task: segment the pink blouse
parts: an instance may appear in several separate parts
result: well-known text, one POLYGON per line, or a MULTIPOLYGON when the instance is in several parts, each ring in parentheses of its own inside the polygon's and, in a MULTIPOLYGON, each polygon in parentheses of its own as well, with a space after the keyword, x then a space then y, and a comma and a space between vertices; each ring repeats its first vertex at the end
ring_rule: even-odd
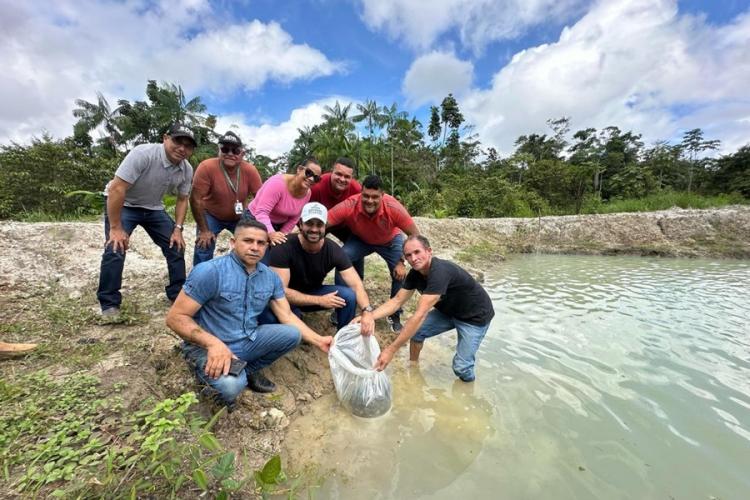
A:
POLYGON ((267 227, 269 233, 275 231, 273 224, 282 225, 280 231, 286 234, 290 233, 298 222, 303 207, 309 200, 311 196, 310 189, 302 198, 294 198, 288 190, 283 174, 276 174, 269 178, 261 187, 248 207, 253 216, 267 227))

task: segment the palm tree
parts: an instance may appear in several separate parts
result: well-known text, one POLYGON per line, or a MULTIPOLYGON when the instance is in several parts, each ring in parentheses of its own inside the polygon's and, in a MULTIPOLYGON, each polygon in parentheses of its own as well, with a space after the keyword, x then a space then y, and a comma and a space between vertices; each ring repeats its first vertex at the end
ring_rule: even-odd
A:
POLYGON ((357 108, 360 112, 360 114, 353 116, 352 120, 356 123, 363 121, 367 122, 366 127, 368 131, 370 144, 369 153, 370 151, 370 166, 374 166, 373 157, 373 149, 375 142, 374 137, 375 133, 375 129, 380 127, 385 117, 383 113, 381 113, 381 108, 377 105, 376 101, 367 99, 364 104, 357 104, 357 108))
POLYGON ((73 116, 79 119, 74 126, 74 133, 78 138, 87 137, 90 144, 90 138, 89 133, 101 125, 107 134, 107 142, 113 151, 118 151, 118 147, 122 142, 122 134, 118 125, 117 120, 120 116, 121 106, 112 109, 104 96, 99 92, 97 92, 97 103, 92 103, 82 99, 76 99, 75 104, 79 107, 73 110, 73 116))
POLYGON ((382 111, 382 125, 386 126, 386 129, 388 133, 388 141, 390 146, 391 194, 394 192, 394 147, 392 133, 395 125, 399 119, 406 119, 409 114, 403 111, 398 111, 397 105, 394 101, 390 107, 383 106, 382 111))

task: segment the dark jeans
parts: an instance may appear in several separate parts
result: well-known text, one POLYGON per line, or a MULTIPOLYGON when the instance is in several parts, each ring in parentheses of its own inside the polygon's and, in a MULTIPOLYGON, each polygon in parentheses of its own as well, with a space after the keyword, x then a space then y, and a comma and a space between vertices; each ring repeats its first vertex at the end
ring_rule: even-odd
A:
MULTIPOLYGON (((404 239, 403 234, 399 233, 387 245, 373 245, 363 242, 358 236, 351 234, 342 248, 349 258, 353 266, 362 280, 364 281, 364 258, 371 253, 376 253, 384 259, 388 267, 391 278, 391 284, 390 297, 394 297, 401 288, 404 281, 393 278, 393 271, 403 254, 403 247, 404 239)), ((335 278, 336 285, 343 285, 344 281, 337 272, 335 278)), ((400 317, 401 309, 394 314, 394 316, 400 317)))
MULTIPOLYGON (((184 254, 175 247, 170 248, 170 238, 174 230, 175 224, 169 215, 163 210, 151 210, 139 208, 121 207, 121 225, 129 236, 139 224, 145 230, 154 242, 160 247, 167 262, 169 278, 169 283, 165 288, 167 297, 171 300, 175 300, 185 281, 186 276, 184 254)), ((101 261, 101 269, 97 297, 103 310, 120 306, 122 299, 120 291, 125 258, 125 253, 120 251, 115 252, 109 244, 104 250, 101 261)), ((105 207, 105 242, 109 239, 110 226, 105 207)))
MULTIPOLYGON (((216 237, 225 229, 233 233, 238 221, 223 221, 214 217, 207 212, 204 212, 204 217, 208 228, 216 237)), ((194 249, 193 268, 200 263, 213 259, 215 248, 215 240, 206 248, 201 248, 196 244, 194 249)), ((200 232, 200 231, 196 228, 196 239, 200 232)))
MULTIPOLYGON (((322 285, 321 287, 313 291, 304 292, 309 295, 322 296, 338 290, 338 296, 345 300, 346 304, 344 307, 335 309, 337 316, 337 323, 340 328, 346 325, 356 316, 356 296, 353 290, 347 286, 333 285, 322 285)), ((299 306, 291 305, 291 311, 301 319, 303 312, 312 312, 326 309, 319 306, 299 306)), ((268 306, 259 317, 258 320, 259 324, 272 324, 279 322, 268 306)))

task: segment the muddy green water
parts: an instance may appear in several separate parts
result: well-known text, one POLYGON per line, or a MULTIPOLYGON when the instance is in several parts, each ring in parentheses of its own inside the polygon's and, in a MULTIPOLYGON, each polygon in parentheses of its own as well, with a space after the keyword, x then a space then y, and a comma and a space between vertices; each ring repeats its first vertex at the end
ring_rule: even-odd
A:
POLYGON ((369 421, 349 416, 331 395, 316 402, 310 413, 293 423, 286 456, 293 468, 316 463, 327 479, 309 492, 317 498, 574 499, 750 499, 750 263, 739 261, 678 260, 619 257, 518 256, 489 271, 484 284, 495 302, 496 317, 480 350, 476 383, 464 384, 455 380, 450 369, 455 331, 426 342, 419 368, 410 365, 404 348, 390 366, 395 405, 388 415, 369 421))

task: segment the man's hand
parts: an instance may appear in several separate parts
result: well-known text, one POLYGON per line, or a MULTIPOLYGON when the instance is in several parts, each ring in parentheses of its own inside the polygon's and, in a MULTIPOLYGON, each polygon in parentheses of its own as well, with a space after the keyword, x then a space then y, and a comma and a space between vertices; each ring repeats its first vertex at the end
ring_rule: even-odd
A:
POLYGON ((374 370, 380 371, 384 370, 391 361, 395 353, 389 346, 384 349, 379 356, 374 366, 374 370))
POLYGON ((399 261, 396 265, 393 270, 393 276, 397 281, 401 281, 405 278, 406 274, 406 270, 405 266, 403 262, 399 261))
POLYGON ((326 309, 333 309, 345 307, 346 303, 344 299, 338 296, 338 291, 335 291, 328 294, 323 295, 319 297, 319 306, 326 309))
MULTIPOLYGON (((375 323, 374 318, 372 312, 365 312, 358 318, 361 323, 361 335, 368 336, 374 334, 374 327, 375 323)), ((354 321, 352 319, 352 324, 354 321)))
POLYGON ((129 235, 121 228, 110 228, 109 234, 109 238, 106 243, 104 247, 111 245, 113 252, 121 252, 123 253, 127 251, 129 247, 129 235))
POLYGON ((225 344, 217 339, 216 342, 212 343, 207 349, 208 356, 204 372, 209 377, 215 379, 222 375, 227 375, 233 358, 236 358, 225 344))
POLYGON ((216 236, 210 229, 205 231, 200 231, 198 236, 196 240, 196 244, 199 248, 206 249, 210 247, 212 243, 216 240, 216 236))
POLYGON ((329 352, 330 348, 331 345, 333 341, 333 337, 331 336, 320 336, 317 346, 322 352, 327 353, 329 352))
POLYGON ((182 252, 185 248, 185 244, 182 232, 183 231, 176 227, 175 228, 170 238, 170 243, 169 247, 171 248, 176 245, 178 251, 182 252))
POLYGON ((273 246, 285 243, 287 239, 286 235, 282 232, 278 231, 274 231, 269 234, 269 238, 272 246, 273 246))

